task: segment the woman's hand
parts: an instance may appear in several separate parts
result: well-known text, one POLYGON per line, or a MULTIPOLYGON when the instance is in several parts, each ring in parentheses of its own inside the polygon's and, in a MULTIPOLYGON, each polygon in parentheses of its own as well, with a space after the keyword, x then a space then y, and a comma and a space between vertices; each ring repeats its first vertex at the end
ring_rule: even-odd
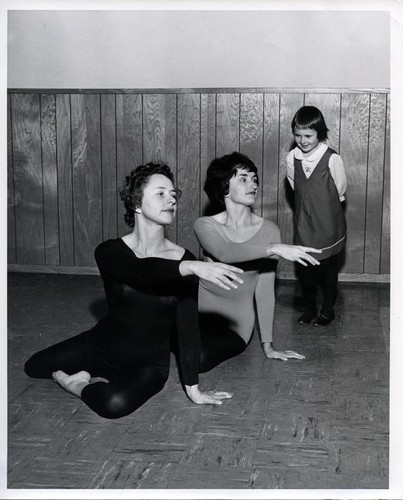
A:
POLYGON ((263 345, 263 349, 267 358, 272 359, 279 359, 283 361, 287 361, 289 359, 301 359, 299 360, 305 359, 305 356, 297 353, 298 352, 292 351, 277 351, 273 349, 272 344, 273 343, 265 342, 261 345, 263 345))
POLYGON ((310 253, 322 253, 322 251, 315 248, 283 244, 279 243, 280 244, 275 244, 269 245, 267 250, 269 255, 277 255, 287 260, 297 262, 305 266, 309 264, 316 265, 320 265, 320 262, 313 257, 310 253))
POLYGON ((185 385, 186 392, 190 400, 196 404, 209 404, 220 405, 223 403, 222 399, 228 399, 232 398, 233 394, 225 391, 209 391, 205 392, 199 390, 198 384, 191 386, 185 385))
POLYGON ((183 261, 180 265, 179 269, 180 273, 184 276, 191 274, 195 275, 202 279, 206 280, 226 290, 237 289, 239 284, 243 284, 243 280, 237 275, 243 273, 242 269, 227 264, 214 262, 190 261, 183 261))

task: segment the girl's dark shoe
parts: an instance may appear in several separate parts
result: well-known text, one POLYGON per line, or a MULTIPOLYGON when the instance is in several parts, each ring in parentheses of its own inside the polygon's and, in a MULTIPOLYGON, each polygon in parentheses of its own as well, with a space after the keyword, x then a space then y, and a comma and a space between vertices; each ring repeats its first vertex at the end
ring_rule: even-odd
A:
POLYGON ((310 324, 312 321, 316 316, 316 311, 314 310, 306 310, 298 319, 298 323, 303 324, 310 324))
POLYGON ((325 315, 322 313, 319 314, 314 323, 314 326, 326 326, 330 324, 335 318, 335 313, 333 312, 329 315, 325 315))

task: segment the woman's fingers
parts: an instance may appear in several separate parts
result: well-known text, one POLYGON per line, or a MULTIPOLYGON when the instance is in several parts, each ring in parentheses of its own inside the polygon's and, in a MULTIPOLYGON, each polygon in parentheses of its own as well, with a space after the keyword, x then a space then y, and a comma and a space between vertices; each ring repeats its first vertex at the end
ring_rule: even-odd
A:
POLYGON ((310 247, 300 247, 304 252, 315 253, 322 253, 322 250, 320 249, 318 249, 310 247))
POLYGON ((320 262, 311 255, 309 254, 312 253, 322 253, 322 250, 310 247, 305 247, 301 246, 300 249, 304 254, 302 258, 303 258, 311 264, 314 265, 320 265, 320 262))
POLYGON ((236 283, 235 285, 230 279, 229 281, 226 277, 220 276, 222 277, 217 277, 215 281, 215 284, 222 288, 226 290, 230 290, 231 288, 236 289, 237 287, 236 283))
POLYGON ((205 396, 205 402, 209 404, 217 404, 221 405, 224 399, 228 399, 232 398, 232 394, 224 392, 223 390, 222 392, 216 391, 209 391, 205 396))
POLYGON ((244 271, 240 268, 228 264, 220 263, 220 266, 229 271, 242 274, 244 271))
POLYGON ((222 401, 210 395, 205 395, 205 396, 201 404, 210 404, 221 405, 222 403, 222 401))
POLYGON ((225 275, 231 279, 231 280, 236 281, 241 284, 243 284, 243 280, 237 275, 242 273, 245 272, 241 269, 234 266, 232 266, 225 264, 219 263, 219 267, 225 275))
POLYGON ((228 272, 227 276, 233 281, 235 281, 239 283, 239 284, 243 284, 244 282, 241 278, 234 273, 232 272, 228 272))
POLYGON ((213 397, 217 397, 219 399, 229 399, 233 397, 233 393, 232 393, 225 391, 211 391, 211 392, 213 395, 213 397))
POLYGON ((238 287, 236 283, 243 284, 243 280, 242 280, 234 275, 230 274, 219 274, 218 277, 218 279, 220 279, 227 285, 231 286, 232 288, 236 288, 238 287))
POLYGON ((229 289, 230 291, 230 287, 225 285, 221 282, 218 279, 216 283, 220 288, 221 288, 228 291, 229 289))
POLYGON ((283 361, 287 361, 288 359, 289 358, 281 353, 276 353, 278 354, 274 356, 274 359, 278 359, 283 361))
POLYGON ((265 355, 270 359, 279 359, 285 361, 288 359, 286 355, 281 352, 273 350, 271 350, 265 355))
POLYGON ((305 356, 294 351, 285 351, 285 355, 289 358, 296 359, 303 359, 307 358, 305 356))
MULTIPOLYGON (((216 277, 217 281, 216 284, 225 289, 228 290, 231 288, 236 290, 238 287, 237 283, 239 284, 243 284, 243 280, 234 272, 229 269, 238 269, 231 266, 225 267, 221 266, 217 270, 218 275, 216 277)), ((242 270, 239 271, 243 272, 242 270)))
POLYGON ((305 359, 305 356, 298 353, 294 351, 284 351, 286 352, 273 350, 271 351, 270 351, 266 354, 268 358, 276 359, 280 359, 281 360, 286 361, 289 359, 305 359))
POLYGON ((320 262, 316 259, 303 251, 302 250, 303 254, 298 260, 301 264, 301 259, 303 264, 303 265, 307 265, 303 262, 306 261, 313 265, 320 265, 320 262))
POLYGON ((305 259, 313 265, 320 265, 320 262, 312 257, 313 256, 308 255, 304 257, 305 259))
POLYGON ((202 393, 201 392, 202 397, 199 403, 200 404, 210 404, 221 405, 223 399, 228 399, 232 398, 233 394, 225 391, 210 391, 202 393))
POLYGON ((238 285, 231 279, 224 275, 220 278, 223 283, 231 288, 236 289, 238 288, 238 285))

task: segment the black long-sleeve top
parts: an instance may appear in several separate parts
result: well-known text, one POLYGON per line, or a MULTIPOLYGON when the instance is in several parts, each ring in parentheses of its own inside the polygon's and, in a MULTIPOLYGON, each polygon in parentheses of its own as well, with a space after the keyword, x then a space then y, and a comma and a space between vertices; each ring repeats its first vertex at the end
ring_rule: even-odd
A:
POLYGON ((175 328, 178 336, 180 363, 183 380, 186 385, 198 384, 198 371, 200 352, 200 338, 197 305, 197 283, 190 277, 183 278, 179 271, 180 263, 185 260, 195 260, 194 255, 186 249, 180 260, 157 258, 138 258, 121 238, 104 241, 95 250, 95 258, 103 280, 109 311, 108 317, 94 328, 90 338, 93 345, 111 365, 126 369, 140 365, 149 365, 167 374, 169 369, 170 353, 170 335, 175 328))

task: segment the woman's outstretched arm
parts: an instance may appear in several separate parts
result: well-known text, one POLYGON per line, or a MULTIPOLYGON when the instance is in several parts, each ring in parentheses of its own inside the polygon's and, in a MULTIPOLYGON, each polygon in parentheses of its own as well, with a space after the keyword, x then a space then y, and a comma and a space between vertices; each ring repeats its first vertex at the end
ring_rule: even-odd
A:
MULTIPOLYGON (((219 261, 229 263, 243 262, 268 257, 265 245, 250 244, 246 242, 239 243, 227 241, 215 223, 205 216, 196 220, 194 224, 194 230, 197 238, 200 244, 205 251, 219 261)), ((277 227, 273 223, 274 231, 278 231, 277 227)), ((281 241, 278 237, 275 241, 281 241)))
POLYGON ((269 235, 265 244, 251 244, 247 242, 238 243, 226 240, 217 224, 207 217, 203 217, 196 220, 194 224, 194 230, 200 244, 205 251, 210 255, 221 262, 231 263, 244 262, 264 258, 276 258, 280 257, 290 261, 294 261, 304 265, 310 264, 317 265, 320 263, 309 253, 321 253, 321 251, 314 248, 284 244, 280 243, 281 239, 279 230, 277 226, 269 221, 263 223, 270 224, 269 235))
POLYGON ((195 261, 183 261, 180 266, 179 269, 182 276, 194 275, 201 279, 203 279, 215 284, 224 289, 230 290, 230 288, 237 289, 239 284, 243 284, 243 280, 237 275, 243 273, 242 269, 223 263, 195 261))
POLYGON ((142 284, 149 284, 180 279, 186 276, 195 276, 212 282, 225 289, 236 288, 243 280, 237 276, 244 271, 234 266, 220 263, 207 263, 198 261, 192 253, 186 250, 182 260, 167 259, 155 257, 137 258, 126 245, 118 240, 111 240, 100 244, 95 251, 95 258, 101 274, 113 277, 114 281, 135 287, 142 284))

